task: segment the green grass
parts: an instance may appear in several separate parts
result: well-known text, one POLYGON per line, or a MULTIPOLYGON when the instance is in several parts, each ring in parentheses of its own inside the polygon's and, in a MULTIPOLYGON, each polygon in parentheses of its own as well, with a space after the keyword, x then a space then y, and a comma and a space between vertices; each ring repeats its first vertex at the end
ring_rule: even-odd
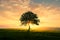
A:
POLYGON ((60 32, 31 32, 18 30, 8 29, 0 29, 0 40, 6 40, 4 39, 9 40, 60 40, 60 32))

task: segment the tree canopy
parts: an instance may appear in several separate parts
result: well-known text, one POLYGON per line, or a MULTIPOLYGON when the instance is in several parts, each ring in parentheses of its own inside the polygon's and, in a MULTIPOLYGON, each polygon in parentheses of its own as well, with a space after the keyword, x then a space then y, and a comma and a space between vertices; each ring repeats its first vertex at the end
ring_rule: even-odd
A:
POLYGON ((33 24, 39 25, 38 21, 39 23, 40 21, 37 16, 37 15, 33 13, 30 11, 23 13, 21 16, 20 20, 23 26, 25 23, 25 25, 31 22, 33 24))

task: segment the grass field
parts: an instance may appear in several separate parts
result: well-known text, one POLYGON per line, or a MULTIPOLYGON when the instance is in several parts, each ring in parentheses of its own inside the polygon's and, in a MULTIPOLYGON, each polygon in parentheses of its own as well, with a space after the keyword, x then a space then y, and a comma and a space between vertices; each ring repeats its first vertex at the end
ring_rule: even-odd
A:
POLYGON ((0 40, 60 40, 60 32, 31 32, 18 30, 8 29, 0 29, 0 40))

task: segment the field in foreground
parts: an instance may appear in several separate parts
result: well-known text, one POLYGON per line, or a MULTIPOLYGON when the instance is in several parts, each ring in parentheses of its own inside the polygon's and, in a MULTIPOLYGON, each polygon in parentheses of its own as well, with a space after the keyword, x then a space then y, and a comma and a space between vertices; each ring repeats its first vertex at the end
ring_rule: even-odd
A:
POLYGON ((0 40, 60 40, 60 32, 31 32, 18 30, 6 29, 0 29, 0 40))

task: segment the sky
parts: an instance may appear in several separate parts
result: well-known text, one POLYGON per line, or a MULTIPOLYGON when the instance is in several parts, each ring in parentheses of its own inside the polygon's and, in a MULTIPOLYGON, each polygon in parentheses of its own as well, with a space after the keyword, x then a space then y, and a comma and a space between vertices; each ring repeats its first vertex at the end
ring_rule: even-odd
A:
POLYGON ((0 0, 0 28, 10 28, 14 29, 12 28, 23 29, 28 29, 28 26, 23 26, 19 25, 21 24, 19 20, 22 14, 28 11, 32 11, 33 13, 37 14, 38 18, 40 19, 40 23, 39 24, 41 25, 36 26, 38 25, 34 25, 30 24, 31 26, 32 31, 33 29, 36 30, 45 30, 49 29, 50 30, 52 28, 60 28, 60 0, 0 0))

